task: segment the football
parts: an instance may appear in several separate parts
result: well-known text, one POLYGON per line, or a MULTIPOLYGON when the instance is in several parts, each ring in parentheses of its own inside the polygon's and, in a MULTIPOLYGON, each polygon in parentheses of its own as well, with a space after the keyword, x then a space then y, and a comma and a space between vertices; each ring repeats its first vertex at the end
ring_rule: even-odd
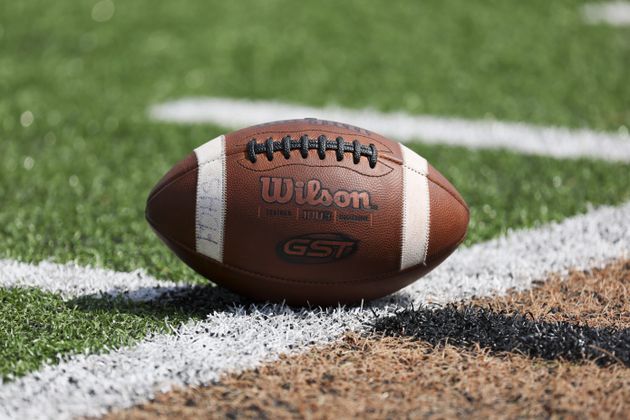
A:
POLYGON ((386 296, 413 282, 433 269, 455 250, 465 237, 469 219, 469 210, 464 200, 454 187, 422 157, 403 145, 367 130, 342 123, 309 118, 261 124, 220 136, 200 146, 173 167, 150 192, 146 207, 146 218, 157 235, 190 267, 213 282, 254 300, 319 305, 356 302, 386 296))

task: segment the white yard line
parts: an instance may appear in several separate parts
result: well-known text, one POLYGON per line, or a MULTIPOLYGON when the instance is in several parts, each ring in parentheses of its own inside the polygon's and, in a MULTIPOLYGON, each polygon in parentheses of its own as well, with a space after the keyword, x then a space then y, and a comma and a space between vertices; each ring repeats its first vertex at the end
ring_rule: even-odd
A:
MULTIPOLYGON (((204 322, 192 322, 177 328, 172 335, 155 335, 134 346, 99 355, 77 355, 58 365, 46 367, 17 380, 0 386, 0 418, 66 418, 85 415, 99 415, 112 408, 123 408, 146 401, 156 393, 178 386, 206 384, 219 378, 223 373, 242 370, 276 358, 279 354, 303 351, 313 345, 331 342, 347 331, 360 329, 373 316, 371 311, 363 311, 359 308, 328 310, 292 310, 282 306, 244 307, 210 313, 204 322)), ((630 256, 630 203, 617 207, 603 207, 538 229, 513 232, 506 237, 460 250, 431 274, 393 297, 382 301, 374 309, 381 314, 388 313, 410 303, 447 302, 471 296, 506 292, 509 288, 523 289, 531 287, 533 280, 544 279, 551 272, 566 272, 569 268, 585 269, 601 265, 610 260, 630 256)))
POLYGON ((19 287, 25 288, 31 287, 46 291, 58 293, 65 299, 69 299, 80 296, 106 294, 111 296, 124 295, 132 300, 143 301, 154 299, 166 292, 178 290, 186 286, 167 281, 158 280, 140 270, 126 273, 113 271, 105 269, 80 266, 74 263, 59 264, 46 261, 36 264, 31 264, 5 259, 0 259, 0 288, 19 287))
POLYGON ((268 121, 311 117, 334 120, 355 125, 401 141, 421 140, 426 143, 462 146, 470 148, 502 148, 522 153, 563 158, 578 158, 583 157, 625 162, 630 162, 630 138, 626 130, 615 133, 598 132, 584 129, 573 130, 557 127, 545 127, 519 123, 513 123, 490 120, 469 120, 431 116, 413 115, 401 112, 385 113, 372 110, 355 110, 336 107, 319 108, 269 101, 257 101, 220 98, 187 98, 154 106, 149 111, 150 116, 156 120, 181 123, 211 123, 232 128, 240 128, 268 121))
POLYGON ((630 26, 630 2, 624 1, 614 1, 612 2, 593 3, 585 4, 582 8, 582 10, 585 21, 590 24, 600 24, 602 23, 614 26, 630 26))

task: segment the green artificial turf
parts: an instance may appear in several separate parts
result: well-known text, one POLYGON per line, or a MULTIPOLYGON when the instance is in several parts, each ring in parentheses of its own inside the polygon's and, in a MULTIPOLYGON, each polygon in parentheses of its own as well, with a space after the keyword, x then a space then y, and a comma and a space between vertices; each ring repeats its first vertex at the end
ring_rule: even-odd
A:
POLYGON ((185 321, 201 319, 211 312, 223 309, 232 302, 222 299, 209 287, 192 289, 157 300, 143 303, 132 302, 124 298, 84 297, 65 302, 57 295, 34 289, 0 289, 0 376, 0 381, 13 379, 36 369, 44 363, 55 364, 70 354, 90 354, 131 344, 153 333, 165 333, 172 332, 185 321))
POLYGON ((7 379, 9 375, 19 376, 35 369, 45 362, 56 363, 60 356, 69 353, 92 353, 108 346, 115 347, 124 345, 143 337, 150 331, 165 331, 167 320, 155 315, 145 313, 140 305, 131 306, 122 304, 118 307, 91 311, 64 303, 58 295, 35 290, 13 289, 0 289, 0 316, 2 320, 0 324, 0 377, 7 379))

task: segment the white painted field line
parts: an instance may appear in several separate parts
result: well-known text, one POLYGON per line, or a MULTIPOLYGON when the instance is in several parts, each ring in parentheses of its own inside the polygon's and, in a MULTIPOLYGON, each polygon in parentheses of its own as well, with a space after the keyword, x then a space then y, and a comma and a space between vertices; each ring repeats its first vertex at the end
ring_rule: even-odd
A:
POLYGON ((563 158, 578 158, 583 157, 625 162, 630 162, 630 137, 627 132, 615 133, 596 132, 584 129, 573 130, 556 127, 546 127, 489 120, 471 120, 415 115, 400 112, 384 113, 372 110, 354 110, 337 107, 316 108, 270 101, 256 101, 221 98, 188 98, 153 106, 148 113, 157 120, 181 123, 211 123, 232 128, 240 128, 269 121, 310 117, 334 120, 355 125, 401 141, 419 140, 431 144, 444 144, 477 148, 502 148, 522 153, 563 158))
POLYGON ((586 22, 590 24, 598 24, 602 23, 614 26, 630 26, 630 2, 624 1, 613 1, 611 2, 593 3, 585 4, 582 8, 583 15, 586 22))
MULTIPOLYGON (((313 345, 331 342, 348 330, 359 330, 373 313, 355 308, 330 311, 308 310, 295 311, 279 306, 240 308, 211 313, 203 322, 192 322, 177 329, 175 334, 153 336, 137 345, 101 355, 75 356, 56 366, 50 366, 0 387, 0 418, 67 418, 84 415, 98 415, 113 407, 123 408, 145 401, 158 392, 177 386, 205 384, 219 378, 222 373, 254 367, 262 362, 274 359, 281 353, 303 351, 313 345)), ((570 268, 585 269, 602 264, 612 259, 630 256, 630 203, 615 208, 605 207, 535 230, 514 232, 503 238, 461 250, 431 274, 393 297, 383 301, 374 309, 381 314, 386 314, 412 302, 447 302, 475 295, 502 293, 513 287, 519 289, 531 287, 533 280, 544 279, 549 272, 563 272, 570 268)))
POLYGON ((74 263, 60 264, 45 261, 37 264, 30 264, 12 260, 2 259, 0 263, 0 287, 6 288, 13 287, 33 287, 46 291, 58 293, 65 299, 69 299, 80 296, 106 294, 111 296, 124 295, 130 299, 138 301, 144 301, 153 299, 165 293, 189 287, 172 282, 158 280, 141 270, 125 273, 105 269, 80 266, 74 263))

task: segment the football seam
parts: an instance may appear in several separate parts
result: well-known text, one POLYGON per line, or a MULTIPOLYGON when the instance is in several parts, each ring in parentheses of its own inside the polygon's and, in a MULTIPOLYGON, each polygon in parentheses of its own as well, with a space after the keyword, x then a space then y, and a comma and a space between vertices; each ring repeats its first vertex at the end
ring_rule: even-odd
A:
POLYGON ((180 174, 176 177, 172 179, 167 183, 165 184, 159 189, 151 193, 147 200, 147 204, 149 203, 163 191, 168 187, 179 180, 181 178, 187 175, 191 172, 195 170, 197 170, 200 165, 197 165, 180 174))
MULTIPOLYGON (((163 233, 160 234, 184 250, 194 255, 207 259, 216 264, 222 266, 231 270, 238 271, 264 279, 279 281, 286 283, 297 283, 323 285, 339 285, 355 283, 368 283, 410 271, 421 266, 427 266, 426 261, 407 268, 404 270, 396 270, 383 273, 377 276, 359 279, 333 282, 326 282, 306 280, 291 279, 265 274, 235 266, 224 262, 220 262, 204 254, 198 252, 183 244, 179 241, 170 237, 163 233)), ((153 221, 147 216, 147 220, 153 229, 157 230, 153 221)), ((445 253, 450 254, 456 247, 447 249, 445 253)), ((444 253, 440 253, 437 257, 439 258, 444 253)), ((207 278, 211 281, 213 279, 207 278)))
MULTIPOLYGON (((379 163, 389 168, 388 172, 381 175, 374 175, 366 174, 355 169, 349 167, 337 165, 324 166, 318 165, 310 165, 306 163, 290 163, 282 166, 300 165, 312 167, 340 168, 348 169, 357 173, 361 175, 369 177, 376 178, 388 175, 394 170, 394 168, 382 162, 379 163)), ((436 184, 444 189, 452 195, 448 190, 441 185, 434 181, 429 177, 428 173, 422 172, 407 165, 394 161, 391 163, 398 164, 402 167, 410 170, 420 175, 428 178, 436 184)), ((244 169, 255 172, 263 172, 275 169, 275 168, 257 170, 252 168, 249 168, 243 165, 239 159, 237 163, 244 169)), ((226 157, 230 157, 235 155, 239 153, 234 153, 230 155, 226 155, 226 157)), ((457 197, 453 197, 461 204, 463 204, 457 197)), ((209 161, 202 164, 203 165, 213 162, 209 161)))
POLYGON ((427 227, 425 231, 425 246, 423 260, 423 264, 426 265, 426 261, 428 256, 431 229, 433 220, 432 219, 432 212, 430 202, 431 204, 430 197, 430 190, 428 187, 428 182, 430 179, 427 174, 425 176, 427 180, 426 198, 429 204, 428 206, 427 227))
POLYGON ((209 164, 217 161, 218 160, 222 160, 224 156, 220 156, 220 157, 207 161, 204 162, 200 164, 198 164, 198 168, 199 167, 205 166, 209 164))
POLYGON ((422 176, 428 177, 428 173, 423 172, 416 169, 412 167, 405 164, 401 164, 402 167, 410 170, 422 176))
MULTIPOLYGON (((380 175, 370 175, 353 168, 345 166, 337 165, 324 166, 315 164, 299 163, 289 163, 277 167, 283 167, 296 165, 307 166, 313 168, 338 168, 347 169, 352 171, 360 175, 373 178, 378 178, 389 175, 395 169, 385 163, 379 162, 382 165, 388 168, 387 172, 380 175)), ((260 169, 256 169, 247 167, 242 164, 242 160, 248 161, 246 159, 242 159, 237 161, 237 162, 243 169, 254 172, 264 172, 272 170, 278 168, 260 169)))
MULTIPOLYGON (((403 264, 405 246, 405 242, 407 238, 405 231, 405 216, 407 212, 408 205, 407 200, 403 199, 402 202, 401 214, 400 235, 400 245, 399 250, 400 256, 399 261, 399 267, 401 268, 403 264)), ((404 164, 403 167, 403 172, 401 175, 401 186, 403 198, 405 195, 406 177, 404 173, 404 164)))
POLYGON ((461 205, 466 211, 467 215, 469 215, 470 211, 468 207, 465 202, 450 191, 450 190, 440 183, 427 174, 427 177, 431 182, 439 187, 445 191, 461 205))

